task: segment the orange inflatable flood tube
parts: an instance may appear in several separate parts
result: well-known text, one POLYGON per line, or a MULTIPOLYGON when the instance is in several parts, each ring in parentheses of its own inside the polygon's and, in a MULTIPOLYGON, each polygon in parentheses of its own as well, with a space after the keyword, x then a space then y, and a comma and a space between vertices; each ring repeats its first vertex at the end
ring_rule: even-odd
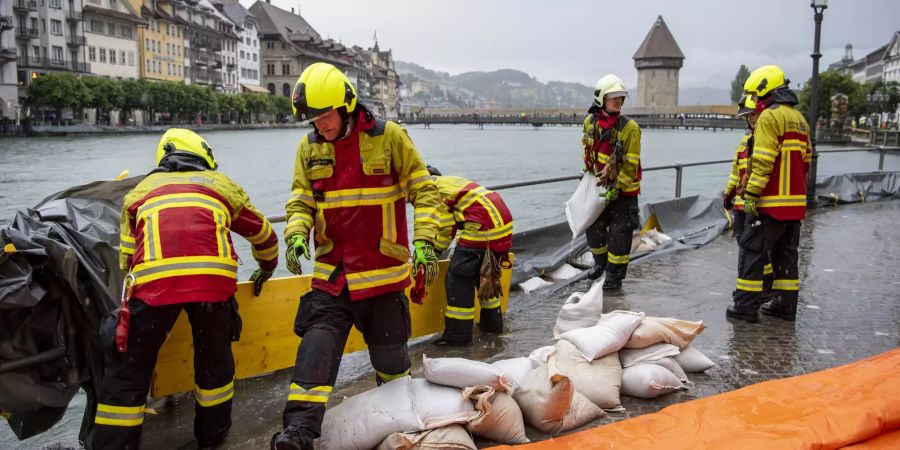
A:
MULTIPOLYGON (((517 446, 515 450, 658 449, 836 449, 855 444, 854 449, 900 448, 900 348, 853 363, 814 373, 756 384, 737 390, 667 407, 658 412, 543 441, 517 446)), ((514 448, 510 446, 500 446, 493 449, 514 448)))

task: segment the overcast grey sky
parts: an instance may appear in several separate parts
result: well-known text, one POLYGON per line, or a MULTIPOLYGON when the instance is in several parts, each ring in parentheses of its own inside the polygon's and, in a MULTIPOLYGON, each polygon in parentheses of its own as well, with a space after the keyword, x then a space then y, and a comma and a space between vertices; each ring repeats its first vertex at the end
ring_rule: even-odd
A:
MULTIPOLYGON (((814 22, 809 0, 646 0, 617 1, 459 0, 446 1, 412 0, 270 0, 287 11, 294 7, 322 36, 337 39, 348 45, 371 46, 376 29, 381 50, 392 49, 394 58, 453 74, 476 70, 489 71, 504 68, 520 69, 544 81, 556 80, 580 82, 592 86, 599 77, 608 72, 616 73, 632 87, 637 80, 632 57, 659 14, 663 17, 686 57, 681 74, 681 86, 727 88, 741 63, 753 68, 765 64, 781 64, 795 85, 810 78, 814 22)), ((895 31, 900 31, 900 0, 831 0, 825 13, 822 35, 822 68, 840 59, 848 42, 852 42, 856 59, 887 43, 895 31)), ((246 7, 254 3, 249 0, 241 0, 246 7)))

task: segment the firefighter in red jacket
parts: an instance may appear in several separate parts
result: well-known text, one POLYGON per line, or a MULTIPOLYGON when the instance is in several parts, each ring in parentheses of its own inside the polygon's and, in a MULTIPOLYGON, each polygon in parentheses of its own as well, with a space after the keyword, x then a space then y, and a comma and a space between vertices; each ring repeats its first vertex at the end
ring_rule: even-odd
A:
MULTIPOLYGON (((474 301, 477 286, 481 309, 478 326, 486 333, 501 333, 503 328, 502 313, 500 307, 502 292, 498 292, 488 285, 479 285, 485 258, 492 258, 498 270, 501 263, 508 261, 508 253, 512 245, 513 220, 510 212, 500 195, 462 177, 444 176, 434 167, 428 166, 429 173, 434 176, 442 201, 439 213, 441 227, 438 234, 436 245, 437 251, 444 251, 449 247, 454 237, 458 239, 445 280, 445 289, 448 305, 445 314, 445 328, 442 336, 436 343, 440 345, 466 345, 472 342, 472 328, 475 312, 474 301)), ((499 271, 491 271, 495 276, 499 278, 499 271)))
POLYGON ((328 397, 333 390, 347 336, 352 326, 362 331, 379 384, 408 375, 410 364, 407 343, 411 330, 408 300, 403 290, 410 285, 410 272, 422 266, 429 285, 437 275, 437 257, 434 248, 438 227, 437 211, 439 196, 433 180, 404 128, 394 122, 377 120, 358 99, 356 88, 342 72, 328 63, 314 63, 304 70, 294 86, 292 100, 296 118, 313 123, 315 129, 302 138, 297 151, 291 199, 287 202, 286 259, 290 272, 300 274, 299 256, 309 258, 308 242, 311 232, 315 231, 315 257, 311 292, 302 297, 295 323, 295 331, 301 338, 283 417, 284 430, 272 437, 271 449, 313 449, 313 440, 319 436, 328 397), (406 199, 415 206, 413 241, 415 249, 411 266, 407 232, 406 199))
POLYGON ((801 222, 805 217, 807 172, 811 159, 811 145, 808 137, 809 127, 803 115, 793 107, 798 103, 796 94, 790 88, 783 72, 778 66, 769 65, 758 68, 751 73, 744 85, 748 106, 760 112, 753 134, 753 148, 749 163, 749 177, 742 196, 746 215, 744 229, 739 240, 740 250, 737 282, 733 297, 734 304, 726 310, 727 317, 757 323, 759 308, 765 314, 791 321, 795 320, 799 288, 798 253, 801 222), (773 300, 762 306, 764 266, 770 257, 773 268, 773 300))
POLYGON ((588 273, 589 280, 597 280, 606 272, 603 289, 609 291, 619 290, 626 275, 632 240, 632 232, 640 226, 638 203, 642 174, 640 158, 641 146, 641 132, 636 122, 621 114, 621 109, 628 91, 623 82, 616 75, 609 74, 599 79, 594 94, 594 101, 584 122, 582 141, 584 152, 585 171, 593 173, 607 189, 606 196, 607 204, 601 215, 586 231, 586 240, 591 249, 595 263, 588 273))
MULTIPOLYGON (((739 243, 746 219, 742 195, 745 189, 749 175, 747 170, 749 157, 752 153, 753 143, 753 130, 759 116, 759 112, 746 106, 746 95, 740 99, 738 117, 744 117, 748 124, 748 129, 736 149, 728 182, 723 193, 725 210, 733 210, 733 228, 734 236, 739 243)), ((763 298, 768 299, 772 294, 773 271, 771 263, 767 262, 764 267, 763 298)))
POLYGON ((278 263, 278 240, 269 221, 253 207, 242 188, 225 175, 218 172, 212 149, 202 137, 189 130, 172 128, 166 131, 159 143, 156 156, 157 167, 124 197, 120 241, 120 267, 128 273, 130 297, 127 304, 130 316, 126 347, 114 348, 116 321, 106 323, 102 332, 105 348, 105 366, 94 423, 93 449, 135 449, 139 447, 146 400, 158 352, 182 310, 187 313, 194 335, 195 411, 194 432, 200 448, 214 447, 225 439, 231 425, 234 367, 231 343, 240 333, 240 320, 233 295, 236 290, 237 257, 231 237, 231 230, 250 240, 259 268, 252 276, 257 294, 278 263))

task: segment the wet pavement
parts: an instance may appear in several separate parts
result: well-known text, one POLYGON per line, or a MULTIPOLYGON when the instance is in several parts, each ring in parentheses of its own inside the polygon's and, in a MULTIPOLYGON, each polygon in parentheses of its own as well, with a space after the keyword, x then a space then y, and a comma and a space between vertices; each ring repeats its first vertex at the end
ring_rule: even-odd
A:
MULTIPOLYGON (((704 374, 689 374, 690 389, 651 400, 622 397, 625 411, 588 424, 584 428, 656 411, 672 404, 720 393, 763 381, 807 373, 840 365, 896 348, 900 343, 900 230, 900 201, 885 201, 818 210, 804 222, 801 239, 800 264, 801 287, 797 321, 793 323, 762 316, 759 324, 727 321, 724 316, 736 278, 737 246, 733 239, 725 235, 698 249, 648 257, 631 266, 622 292, 605 296, 604 312, 620 309, 642 311, 649 315, 704 321, 708 328, 693 344, 718 364, 704 374)), ((413 377, 422 377, 421 357, 455 356, 487 361, 528 355, 535 348, 552 344, 552 331, 559 308, 572 291, 587 291, 591 283, 584 278, 567 286, 558 285, 528 296, 514 290, 507 319, 507 332, 500 336, 477 336, 473 348, 436 348, 427 343, 412 346, 413 377)), ((223 449, 267 448, 271 435, 281 428, 281 412, 291 373, 285 369, 272 375, 236 382, 233 431, 223 449)), ((159 415, 147 415, 144 431, 144 449, 192 448, 193 397, 187 394, 158 407, 159 415)), ((332 403, 374 387, 374 379, 364 352, 346 357, 332 403)), ((536 440, 550 437, 529 429, 529 437, 536 440)), ((479 439, 479 447, 496 444, 479 439)))

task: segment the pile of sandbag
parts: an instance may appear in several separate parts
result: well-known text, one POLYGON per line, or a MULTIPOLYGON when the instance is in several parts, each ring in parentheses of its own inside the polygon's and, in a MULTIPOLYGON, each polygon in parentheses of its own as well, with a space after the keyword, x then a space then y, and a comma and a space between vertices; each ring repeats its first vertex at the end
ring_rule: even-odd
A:
POLYGON ((487 363, 460 358, 423 358, 425 379, 400 378, 348 399, 326 412, 322 430, 321 449, 364 449, 395 450, 440 448, 451 449, 475 449, 472 435, 506 444, 527 443, 525 424, 547 434, 561 434, 605 416, 605 411, 622 410, 620 395, 642 398, 652 398, 685 388, 688 373, 705 371, 715 364, 690 344, 705 328, 703 323, 669 318, 647 317, 643 312, 621 311, 603 312, 602 282, 596 282, 587 293, 572 293, 560 310, 554 330, 555 343, 535 350, 528 356, 487 363))

